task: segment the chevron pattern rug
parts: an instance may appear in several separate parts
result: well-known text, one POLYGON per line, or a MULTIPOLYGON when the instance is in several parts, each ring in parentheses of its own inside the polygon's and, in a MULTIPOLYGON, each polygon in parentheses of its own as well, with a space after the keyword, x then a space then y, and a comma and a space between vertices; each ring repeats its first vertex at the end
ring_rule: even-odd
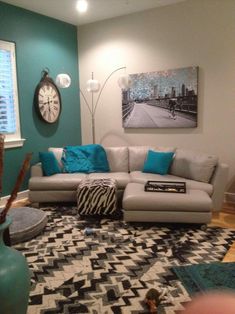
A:
POLYGON ((190 296, 171 268, 177 266, 221 261, 226 252, 235 239, 235 230, 208 227, 206 231, 201 230, 199 226, 139 223, 126 224, 120 219, 98 219, 85 220, 76 215, 76 207, 49 207, 44 209, 48 216, 48 222, 42 234, 30 241, 16 245, 15 248, 19 250, 25 255, 32 273, 32 285, 28 310, 28 314, 76 313, 109 314, 134 314, 149 313, 144 302, 145 295, 150 288, 167 289, 165 296, 158 308, 158 314, 168 313, 172 314, 183 308, 184 303, 190 301, 190 296))

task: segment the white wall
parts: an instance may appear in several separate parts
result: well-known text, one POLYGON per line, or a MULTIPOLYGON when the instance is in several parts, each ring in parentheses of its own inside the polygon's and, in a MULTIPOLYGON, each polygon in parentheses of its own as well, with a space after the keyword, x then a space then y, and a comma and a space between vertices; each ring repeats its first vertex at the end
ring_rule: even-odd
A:
MULTIPOLYGON (((230 168, 229 187, 234 180, 235 172, 235 42, 235 0, 189 0, 182 3, 95 23, 82 26, 78 28, 79 71, 81 87, 85 92, 85 83, 90 77, 93 70, 96 79, 102 82, 111 71, 121 66, 127 66, 127 73, 133 73, 153 71, 191 66, 199 66, 199 80, 198 127, 193 129, 123 129, 121 113, 121 92, 116 82, 121 72, 114 74, 108 83, 103 93, 98 106, 96 116, 96 124, 97 142, 107 146, 150 144, 191 148, 202 151, 217 154, 221 160, 229 164, 230 168)), ((89 113, 82 100, 82 138, 84 144, 91 142, 91 125, 89 113)))

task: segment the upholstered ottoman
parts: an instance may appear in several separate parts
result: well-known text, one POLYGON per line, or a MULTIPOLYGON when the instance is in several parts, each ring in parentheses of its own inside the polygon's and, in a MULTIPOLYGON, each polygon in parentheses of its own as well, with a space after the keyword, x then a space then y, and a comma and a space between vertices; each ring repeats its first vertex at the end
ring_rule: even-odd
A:
POLYGON ((78 186, 77 193, 77 203, 78 213, 81 215, 108 215, 113 213, 116 209, 117 198, 116 197, 116 181, 113 179, 106 178, 108 179, 86 179, 81 182, 78 186))
POLYGON ((144 189, 144 184, 138 183, 129 183, 125 190, 123 199, 124 219, 126 221, 155 222, 199 223, 204 224, 210 222, 212 216, 211 212, 212 208, 212 201, 206 192, 194 189, 187 189, 186 193, 174 193, 152 192, 146 192, 144 189))
POLYGON ((20 208, 11 208, 8 215, 12 217, 12 223, 9 228, 10 234, 11 244, 16 244, 20 242, 26 241, 33 238, 42 232, 47 223, 47 214, 43 211, 41 209, 37 209, 29 207, 22 207, 20 208))

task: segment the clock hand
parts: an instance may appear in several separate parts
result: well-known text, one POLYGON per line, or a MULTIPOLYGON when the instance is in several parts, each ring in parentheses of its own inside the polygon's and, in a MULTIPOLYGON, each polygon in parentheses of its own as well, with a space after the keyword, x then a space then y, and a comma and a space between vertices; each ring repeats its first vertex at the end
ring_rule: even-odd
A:
POLYGON ((49 104, 53 102, 54 101, 49 99, 51 98, 48 97, 48 100, 42 104, 46 104, 51 105, 49 104))
POLYGON ((50 100, 48 96, 48 100, 42 104, 48 104, 49 106, 50 100))

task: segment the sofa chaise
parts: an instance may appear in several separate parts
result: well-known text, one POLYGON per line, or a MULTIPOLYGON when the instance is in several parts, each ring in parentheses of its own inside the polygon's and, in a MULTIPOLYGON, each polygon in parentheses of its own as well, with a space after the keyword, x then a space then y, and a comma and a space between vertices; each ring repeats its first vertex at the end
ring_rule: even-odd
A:
MULTIPOLYGON (((76 202, 77 187, 81 181, 88 178, 92 179, 111 178, 116 180, 118 194, 122 199, 125 221, 149 221, 172 222, 205 223, 210 221, 212 211, 220 211, 223 202, 228 173, 228 166, 220 162, 216 156, 185 149, 169 147, 139 146, 124 146, 122 147, 104 147, 110 167, 110 172, 100 173, 60 173, 49 176, 44 176, 40 162, 32 166, 31 171, 31 177, 29 181, 29 199, 31 203, 60 202, 76 202), (174 152, 174 157, 170 168, 168 174, 164 175, 152 173, 145 173, 142 171, 146 156, 149 150, 164 152, 174 152), (180 181, 186 183, 187 192, 185 194, 173 193, 144 192, 144 185, 148 180, 165 181, 180 181)), ((49 151, 53 152, 61 168, 63 167, 61 160, 63 148, 54 148, 50 147, 49 151)))

